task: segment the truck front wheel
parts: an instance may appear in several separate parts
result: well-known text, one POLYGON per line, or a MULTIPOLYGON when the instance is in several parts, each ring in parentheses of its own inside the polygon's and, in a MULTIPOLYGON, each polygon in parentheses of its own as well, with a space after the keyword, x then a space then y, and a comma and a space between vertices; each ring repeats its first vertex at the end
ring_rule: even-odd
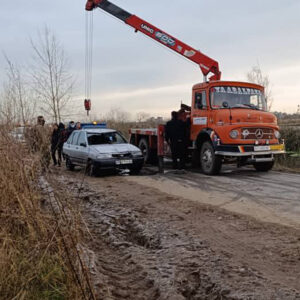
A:
POLYGON ((151 149, 147 140, 148 139, 142 138, 139 143, 139 145, 138 145, 144 157, 144 161, 147 163, 154 164, 157 162, 157 154, 155 149, 151 149))
POLYGON ((256 171, 261 172, 267 172, 272 169, 274 165, 274 161, 270 161, 272 162, 264 162, 254 163, 253 165, 256 170, 256 171))
POLYGON ((211 143, 212 142, 207 141, 203 143, 203 144, 200 151, 200 162, 203 173, 207 175, 215 175, 219 173, 221 169, 222 165, 222 159, 220 156, 216 156, 215 153, 214 149, 211 143))

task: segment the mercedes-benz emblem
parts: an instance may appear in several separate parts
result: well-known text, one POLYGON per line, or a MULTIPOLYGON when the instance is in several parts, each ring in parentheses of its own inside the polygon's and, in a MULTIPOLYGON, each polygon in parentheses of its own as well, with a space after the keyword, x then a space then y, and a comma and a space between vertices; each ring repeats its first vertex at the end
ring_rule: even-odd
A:
POLYGON ((255 135, 257 139, 259 139, 263 138, 263 134, 264 136, 263 131, 262 129, 258 129, 255 131, 255 135))

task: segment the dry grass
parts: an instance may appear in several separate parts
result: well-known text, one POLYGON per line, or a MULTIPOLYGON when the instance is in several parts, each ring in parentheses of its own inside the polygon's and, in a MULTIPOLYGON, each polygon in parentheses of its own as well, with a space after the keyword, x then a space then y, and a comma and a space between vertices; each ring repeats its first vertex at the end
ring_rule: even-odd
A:
POLYGON ((90 289, 89 282, 76 249, 79 240, 76 215, 72 218, 67 217, 63 208, 65 206, 58 197, 46 193, 42 194, 39 184, 42 169, 46 169, 48 160, 47 144, 34 152, 29 151, 26 146, 16 142, 9 136, 8 131, 0 127, 0 189, 1 193, 0 206, 0 299, 94 299, 90 289), (48 210, 44 207, 52 207, 54 199, 60 209, 48 210))

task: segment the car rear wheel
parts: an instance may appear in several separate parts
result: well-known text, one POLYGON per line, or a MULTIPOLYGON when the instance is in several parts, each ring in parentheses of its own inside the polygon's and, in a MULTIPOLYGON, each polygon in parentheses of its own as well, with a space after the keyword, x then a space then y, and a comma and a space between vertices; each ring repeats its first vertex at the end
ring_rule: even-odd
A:
POLYGON ((219 173, 221 169, 222 165, 222 159, 220 156, 216 156, 215 153, 213 146, 210 141, 205 141, 207 142, 204 142, 201 148, 200 155, 200 162, 203 173, 207 175, 215 175, 219 173))
POLYGON ((264 162, 254 163, 253 165, 256 170, 256 171, 261 172, 266 172, 270 171, 273 167, 274 165, 274 161, 270 161, 272 162, 264 162))
POLYGON ((66 168, 71 171, 73 171, 75 167, 74 163, 73 165, 69 157, 67 155, 66 157, 66 168))

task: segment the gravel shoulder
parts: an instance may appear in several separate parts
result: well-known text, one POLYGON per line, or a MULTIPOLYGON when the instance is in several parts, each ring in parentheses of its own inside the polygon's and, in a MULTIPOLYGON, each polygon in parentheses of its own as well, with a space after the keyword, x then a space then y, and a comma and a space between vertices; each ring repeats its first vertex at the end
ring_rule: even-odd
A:
POLYGON ((254 218, 226 210, 221 206, 214 206, 201 201, 193 201, 158 188, 156 183, 148 184, 138 181, 149 176, 128 177, 124 176, 114 176, 94 178, 86 177, 80 172, 72 172, 53 170, 51 182, 61 192, 70 194, 81 211, 83 222, 90 232, 86 237, 83 251, 87 256, 98 299, 300 299, 300 230, 274 223, 262 222, 254 218))

